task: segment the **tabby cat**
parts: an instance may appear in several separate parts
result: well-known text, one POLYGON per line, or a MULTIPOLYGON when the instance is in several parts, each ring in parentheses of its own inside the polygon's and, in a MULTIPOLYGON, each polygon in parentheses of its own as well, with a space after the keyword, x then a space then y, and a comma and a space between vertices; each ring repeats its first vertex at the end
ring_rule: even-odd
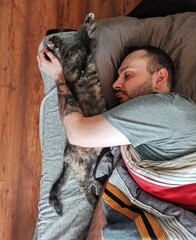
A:
MULTIPOLYGON (((94 20, 94 14, 90 12, 85 19, 85 21, 78 30, 76 34, 76 40, 74 45, 68 47, 64 40, 55 35, 49 39, 46 44, 47 48, 57 56, 63 67, 63 72, 66 80, 79 105, 83 112, 84 116, 91 116, 106 112, 106 106, 100 82, 98 78, 95 65, 90 50, 90 40, 87 33, 87 24, 94 20)), ((98 157, 100 154, 102 149, 98 148, 85 148, 73 145, 68 143, 65 150, 65 158, 62 172, 59 177, 53 185, 50 192, 49 199, 49 203, 56 211, 58 215, 63 215, 63 207, 60 198, 60 192, 63 185, 66 181, 69 175, 70 171, 73 171, 76 178, 79 183, 81 192, 85 195, 87 199, 94 209, 97 200, 97 196, 99 195, 101 188, 101 184, 94 179, 93 173, 98 157)))

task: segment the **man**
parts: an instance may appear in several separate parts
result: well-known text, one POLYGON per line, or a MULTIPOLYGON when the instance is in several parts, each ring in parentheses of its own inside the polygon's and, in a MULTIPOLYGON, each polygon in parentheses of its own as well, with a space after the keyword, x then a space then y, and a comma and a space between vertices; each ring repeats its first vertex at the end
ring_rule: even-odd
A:
MULTIPOLYGON (((40 52, 37 58, 41 70, 48 74, 56 82, 59 95, 61 117, 64 125, 67 136, 71 144, 79 145, 85 147, 103 147, 125 145, 131 144, 136 150, 142 159, 161 160, 169 160, 196 151, 196 108, 194 103, 186 97, 176 93, 171 92, 174 78, 174 68, 172 60, 166 53, 159 49, 152 47, 145 47, 134 51, 125 58, 118 71, 118 78, 113 85, 116 97, 122 104, 103 114, 91 117, 84 117, 76 101, 70 91, 63 76, 62 68, 57 58, 45 48, 40 52), (73 101, 64 102, 65 97, 73 101), (45 59, 47 54, 51 61, 45 59)), ((99 221, 95 220, 95 232, 99 236, 89 235, 88 239, 101 239, 100 232, 101 225, 105 222, 105 218, 99 201, 98 206, 98 211, 95 215, 95 219, 98 215, 99 221)))

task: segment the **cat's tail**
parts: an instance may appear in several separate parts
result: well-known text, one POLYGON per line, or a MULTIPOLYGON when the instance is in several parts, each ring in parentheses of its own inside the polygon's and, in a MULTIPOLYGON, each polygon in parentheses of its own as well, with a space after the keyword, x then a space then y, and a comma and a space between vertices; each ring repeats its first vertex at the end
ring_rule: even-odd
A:
POLYGON ((63 206, 60 197, 59 198, 61 188, 62 188, 64 181, 65 183, 65 179, 67 175, 68 174, 65 174, 67 167, 66 161, 65 163, 64 161, 62 171, 60 175, 52 186, 49 196, 49 200, 50 206, 54 208, 58 215, 61 216, 63 215, 63 206))
POLYGON ((95 14, 93 13, 88 13, 85 18, 84 23, 85 24, 92 23, 95 19, 95 14))

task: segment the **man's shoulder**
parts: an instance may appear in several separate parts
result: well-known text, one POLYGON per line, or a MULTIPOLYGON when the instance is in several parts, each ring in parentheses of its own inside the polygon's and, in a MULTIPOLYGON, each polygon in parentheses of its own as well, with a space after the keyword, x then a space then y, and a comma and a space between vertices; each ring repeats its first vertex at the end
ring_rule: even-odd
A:
POLYGON ((145 95, 139 96, 132 100, 130 100, 130 103, 140 103, 140 102, 144 104, 150 104, 154 103, 157 104, 162 103, 171 104, 169 103, 173 104, 176 102, 180 103, 179 104, 182 102, 188 102, 194 105, 196 104, 188 97, 182 94, 174 92, 166 93, 158 92, 154 92, 145 95))
POLYGON ((133 99, 127 101, 127 104, 134 105, 148 105, 150 104, 155 105, 166 102, 164 103, 172 102, 174 98, 173 94, 167 93, 166 93, 155 92, 151 93, 139 96, 133 99))
POLYGON ((139 116, 137 115, 160 117, 161 113, 164 118, 164 115, 171 115, 175 112, 181 112, 182 109, 184 113, 191 111, 193 113, 191 114, 196 114, 196 106, 193 101, 189 98, 185 96, 178 93, 173 92, 171 93, 161 93, 156 92, 144 95, 143 95, 127 101, 117 106, 104 114, 104 116, 109 115, 117 117, 118 116, 128 116, 132 115, 139 116))

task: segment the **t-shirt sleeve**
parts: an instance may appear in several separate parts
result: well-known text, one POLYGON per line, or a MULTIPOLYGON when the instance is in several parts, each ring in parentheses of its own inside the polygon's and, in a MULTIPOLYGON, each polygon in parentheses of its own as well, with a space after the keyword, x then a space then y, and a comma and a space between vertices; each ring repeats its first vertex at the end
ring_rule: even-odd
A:
POLYGON ((167 106, 171 105, 170 100, 159 94, 154 93, 143 96, 137 97, 122 104, 104 113, 103 112, 103 116, 117 129, 128 138, 131 144, 135 147, 139 146, 139 145, 148 143, 153 145, 155 141, 157 145, 159 140, 160 142, 167 141, 172 135, 172 126, 173 124, 171 118, 172 110, 167 106))

